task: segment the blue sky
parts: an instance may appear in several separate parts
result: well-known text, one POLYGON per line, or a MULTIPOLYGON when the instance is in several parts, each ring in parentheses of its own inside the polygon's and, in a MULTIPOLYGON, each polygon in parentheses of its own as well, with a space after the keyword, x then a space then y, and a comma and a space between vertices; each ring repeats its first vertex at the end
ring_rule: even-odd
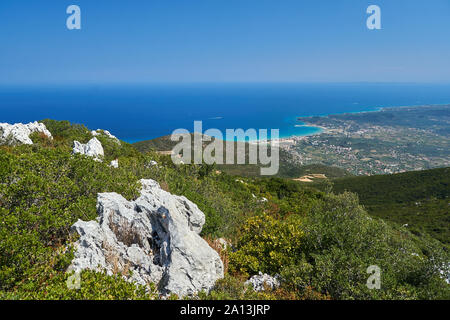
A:
POLYGON ((450 82, 450 0, 338 0, 90 0, 0 0, 0 84, 57 84, 108 83, 203 82, 450 82), (371 4, 380 5, 382 12, 382 30, 371 31, 366 28, 366 8, 371 4), (66 8, 72 4, 80 5, 82 12, 82 30, 69 31, 66 27, 66 8))

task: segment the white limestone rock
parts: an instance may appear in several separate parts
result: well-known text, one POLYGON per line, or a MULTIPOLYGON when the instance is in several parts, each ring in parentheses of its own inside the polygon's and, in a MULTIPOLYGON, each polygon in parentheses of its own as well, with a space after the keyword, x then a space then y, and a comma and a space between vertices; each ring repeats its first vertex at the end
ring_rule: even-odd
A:
POLYGON ((110 133, 109 131, 100 129, 95 130, 91 131, 91 133, 94 137, 98 136, 102 134, 106 135, 107 137, 112 139, 115 140, 116 143, 120 144, 120 140, 115 136, 110 133))
POLYGON ((29 136, 35 132, 40 132, 47 136, 48 138, 53 139, 51 134, 43 123, 39 123, 35 121, 31 123, 25 124, 20 123, 12 124, 4 123, 0 123, 0 144, 7 142, 10 144, 23 144, 32 145, 33 143, 29 136))
POLYGON ((104 155, 104 151, 102 146, 100 142, 97 138, 94 137, 85 144, 83 144, 77 141, 74 141, 73 149, 73 153, 76 154, 80 154, 92 157, 95 159, 93 160, 101 161, 101 159, 104 155))
POLYGON ((156 161, 152 160, 150 160, 150 161, 143 165, 147 168, 151 168, 154 167, 158 168, 158 163, 156 161))
POLYGON ((254 290, 257 291, 261 291, 265 290, 266 287, 271 289, 275 289, 279 287, 280 285, 279 277, 277 276, 273 277, 267 274, 264 274, 261 272, 258 273, 260 274, 252 276, 250 279, 245 282, 245 286, 246 285, 252 284, 254 290))
POLYGON ((121 273, 130 281, 142 284, 150 282, 157 284, 161 295, 172 293, 182 296, 190 296, 201 290, 211 290, 216 280, 223 277, 223 265, 218 254, 199 235, 205 221, 205 217, 195 204, 184 197, 173 195, 163 190, 156 181, 143 179, 140 197, 134 201, 128 201, 116 193, 102 193, 98 195, 97 206, 98 217, 96 221, 87 222, 78 220, 71 228, 81 236, 76 244, 77 250, 69 270, 80 271, 84 269, 106 269, 109 274, 121 273))
POLYGON ((219 238, 218 240, 217 238, 218 243, 222 246, 222 248, 226 249, 229 245, 228 241, 227 240, 223 238, 219 238))
POLYGON ((116 160, 112 160, 110 164, 110 166, 114 168, 118 168, 119 167, 119 163, 117 158, 116 160))
POLYGON ((219 238, 214 241, 224 250, 228 249, 229 248, 233 249, 233 248, 230 242, 228 241, 224 238, 219 238))

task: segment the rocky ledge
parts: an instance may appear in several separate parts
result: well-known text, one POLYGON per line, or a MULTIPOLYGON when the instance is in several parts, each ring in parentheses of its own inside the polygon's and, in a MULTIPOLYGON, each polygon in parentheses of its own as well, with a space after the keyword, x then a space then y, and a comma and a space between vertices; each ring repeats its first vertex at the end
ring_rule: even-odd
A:
POLYGON ((91 134, 95 137, 100 135, 103 134, 109 138, 114 140, 116 143, 120 145, 121 144, 119 139, 115 136, 110 133, 109 131, 100 129, 95 130, 91 131, 91 134))
POLYGON ((77 221, 71 228, 81 236, 76 245, 75 257, 68 270, 80 271, 84 269, 106 270, 108 274, 121 274, 129 280, 144 285, 151 282, 156 284, 161 295, 172 293, 182 296, 190 296, 201 290, 211 290, 216 280, 223 277, 223 264, 217 253, 199 235, 205 221, 205 216, 196 205, 183 196, 177 196, 163 190, 155 180, 141 180, 142 188, 140 196, 136 201, 128 201, 117 193, 102 193, 98 195, 97 205, 98 221, 77 221))
POLYGON ((35 132, 40 132, 52 140, 52 136, 43 123, 39 123, 35 121, 27 124, 19 123, 12 124, 6 123, 0 123, 0 144, 6 143, 14 145, 15 144, 25 144, 32 145, 33 143, 29 136, 35 132))

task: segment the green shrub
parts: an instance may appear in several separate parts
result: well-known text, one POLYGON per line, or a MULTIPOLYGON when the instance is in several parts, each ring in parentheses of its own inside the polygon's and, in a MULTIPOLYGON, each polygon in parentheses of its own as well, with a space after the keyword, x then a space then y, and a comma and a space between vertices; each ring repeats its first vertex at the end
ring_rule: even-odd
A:
POLYGON ((266 273, 273 274, 277 273, 286 265, 296 263, 298 257, 298 253, 301 247, 304 234, 301 228, 301 217, 293 215, 281 220, 273 217, 267 214, 262 214, 248 219, 241 231, 241 235, 236 245, 238 251, 230 253, 230 263, 231 271, 247 274, 254 274, 260 271, 266 273))
POLYGON ((355 194, 346 193, 339 195, 327 194, 322 201, 316 201, 307 215, 292 215, 285 219, 276 219, 269 215, 263 215, 250 218, 244 225, 236 246, 237 251, 230 254, 230 271, 253 274, 260 271, 273 275, 277 273, 281 274, 284 288, 300 297, 308 296, 311 290, 335 299, 435 299, 449 297, 449 287, 442 278, 439 269, 449 261, 449 256, 442 248, 441 244, 431 239, 420 239, 403 229, 395 229, 381 220, 372 218, 362 209, 355 194), (380 266, 382 283, 380 290, 370 290, 366 285, 368 277, 367 268, 372 265, 380 266))
POLYGON ((67 147, 71 147, 74 140, 76 140, 82 143, 86 143, 90 139, 92 138, 92 135, 88 128, 81 124, 72 124, 68 121, 60 121, 48 119, 45 119, 41 121, 51 133, 55 141, 55 145, 62 145, 67 147))
POLYGON ((74 139, 86 143, 92 136, 87 128, 64 121, 43 120, 54 137, 52 141, 39 134, 32 134, 34 145, 0 146, 0 299, 155 299, 154 286, 147 288, 128 283, 120 277, 85 270, 81 275, 82 285, 80 290, 67 290, 66 281, 69 276, 65 271, 72 260, 70 226, 79 219, 92 220, 96 218, 96 194, 103 192, 116 192, 131 200, 139 195, 139 179, 155 179, 166 191, 185 196, 196 204, 205 213, 206 221, 201 235, 210 239, 225 237, 233 242, 235 250, 229 254, 229 274, 208 294, 200 293, 198 298, 207 299, 443 299, 450 297, 449 288, 440 274, 440 270, 450 260, 441 243, 426 236, 415 236, 405 229, 368 216, 353 193, 334 195, 306 188, 295 182, 277 178, 237 178, 214 170, 214 166, 200 165, 174 165, 170 157, 152 152, 140 155, 129 145, 123 142, 119 144, 104 135, 98 136, 105 149, 105 162, 99 163, 86 156, 70 154, 74 139), (243 277, 260 271, 273 275, 279 273, 284 281, 279 290, 257 293, 245 287, 243 277), (365 284, 369 275, 365 272, 370 265, 378 265, 382 271, 382 285, 380 290, 369 290, 365 284), (108 161, 119 157, 119 169, 108 167, 108 161), (151 160, 157 161, 159 165, 149 166, 151 160))
POLYGON ((64 253, 60 252, 47 255, 48 259, 45 264, 41 264, 30 270, 24 276, 14 289, 6 292, 0 292, 0 299, 42 300, 46 299, 55 300, 72 300, 76 299, 87 300, 153 300, 159 298, 155 285, 150 284, 146 287, 128 282, 120 275, 108 275, 104 272, 97 272, 89 270, 84 270, 78 274, 79 284, 79 288, 69 287, 67 283, 74 283, 73 279, 77 276, 72 272, 66 273, 65 270, 73 257, 70 251, 64 253))
POLYGON ((96 202, 97 194, 101 192, 117 192, 130 199, 136 197, 138 193, 138 179, 125 169, 113 169, 102 163, 97 162, 80 155, 73 156, 66 152, 58 149, 23 146, 14 149, 14 153, 10 153, 0 150, 0 160, 2 164, 0 171, 1 182, 0 189, 0 219, 2 226, 0 230, 0 289, 10 288, 20 278, 24 272, 40 261, 45 261, 47 255, 52 249, 65 243, 69 235, 69 227, 79 219, 90 220, 96 218, 96 202), (29 149, 35 149, 34 153, 29 149))
POLYGON ((278 298, 274 291, 269 290, 267 291, 257 292, 253 290, 251 285, 245 285, 245 279, 241 277, 233 277, 227 274, 224 278, 217 281, 215 286, 209 293, 201 292, 198 295, 200 299, 207 300, 274 300, 278 298))

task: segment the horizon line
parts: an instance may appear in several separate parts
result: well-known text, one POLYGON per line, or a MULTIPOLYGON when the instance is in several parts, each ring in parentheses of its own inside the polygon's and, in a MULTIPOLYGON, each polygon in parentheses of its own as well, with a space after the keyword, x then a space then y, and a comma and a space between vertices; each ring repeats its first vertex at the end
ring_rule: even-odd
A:
POLYGON ((301 84, 378 84, 401 85, 450 85, 450 81, 150 81, 148 82, 85 82, 81 83, 77 82, 55 83, 48 82, 40 83, 0 83, 0 87, 76 87, 89 86, 93 87, 98 86, 143 86, 166 85, 230 85, 237 84, 247 85, 282 84, 290 85, 301 84))

